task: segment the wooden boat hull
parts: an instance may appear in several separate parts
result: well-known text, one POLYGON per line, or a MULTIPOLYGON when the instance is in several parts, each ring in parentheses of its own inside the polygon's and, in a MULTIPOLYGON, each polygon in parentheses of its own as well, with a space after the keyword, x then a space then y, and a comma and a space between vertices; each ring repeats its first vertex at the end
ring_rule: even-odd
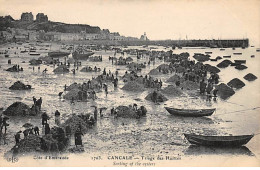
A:
POLYGON ((50 57, 55 58, 67 56, 71 53, 65 52, 49 52, 48 55, 50 57))
POLYGON ((213 114, 216 109, 204 109, 194 110, 182 109, 178 109, 167 107, 164 108, 170 113, 170 114, 178 116, 191 117, 195 117, 210 116, 213 114))
POLYGON ((88 52, 90 53, 80 54, 73 54, 73 58, 79 60, 87 60, 90 56, 94 54, 94 52, 88 52))
POLYGON ((30 53, 29 55, 33 56, 37 56, 41 54, 39 53, 30 53))
POLYGON ((239 63, 232 63, 229 65, 234 66, 242 65, 239 63))
POLYGON ((234 60, 235 63, 245 64, 246 62, 246 60, 234 60))
POLYGON ((231 58, 231 56, 223 56, 223 58, 231 58))
POLYGON ((236 147, 244 145, 248 143, 254 135, 250 135, 232 136, 208 136, 189 134, 184 134, 185 138, 192 144, 206 146, 223 147, 236 147))

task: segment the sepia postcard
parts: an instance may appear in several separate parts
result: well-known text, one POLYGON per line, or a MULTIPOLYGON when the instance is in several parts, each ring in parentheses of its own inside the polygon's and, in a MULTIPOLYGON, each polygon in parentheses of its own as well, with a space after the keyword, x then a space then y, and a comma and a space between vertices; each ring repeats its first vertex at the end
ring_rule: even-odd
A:
POLYGON ((242 167, 260 167, 260 162, 260 0, 95 0, 0 0, 0 167, 242 167))

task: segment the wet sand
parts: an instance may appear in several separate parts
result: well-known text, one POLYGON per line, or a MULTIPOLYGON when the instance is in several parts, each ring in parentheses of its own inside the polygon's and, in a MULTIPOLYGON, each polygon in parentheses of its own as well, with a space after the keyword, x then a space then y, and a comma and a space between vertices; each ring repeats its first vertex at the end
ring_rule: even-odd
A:
MULTIPOLYGON (((209 151, 202 148, 191 148, 190 145, 184 137, 182 133, 192 133, 208 135, 227 135, 231 134, 236 135, 259 133, 259 121, 260 119, 259 110, 249 110, 252 108, 260 106, 259 80, 260 74, 260 68, 258 67, 260 55, 254 48, 221 51, 218 49, 189 49, 185 48, 174 50, 173 53, 189 52, 191 57, 195 53, 208 51, 212 51, 211 58, 226 55, 232 55, 232 60, 237 59, 246 59, 248 68, 242 71, 237 70, 233 67, 229 67, 225 69, 221 69, 220 76, 220 82, 226 83, 236 77, 243 81, 247 85, 241 89, 235 91, 237 93, 225 101, 219 99, 216 101, 206 102, 205 98, 196 96, 191 96, 184 92, 186 95, 179 97, 168 97, 169 100, 159 105, 155 105, 151 102, 144 99, 149 92, 148 90, 140 93, 127 92, 121 89, 124 85, 123 81, 119 78, 119 88, 115 90, 112 84, 108 84, 108 96, 106 97, 104 91, 97 94, 98 100, 87 102, 77 102, 72 106, 69 101, 63 99, 59 100, 58 93, 63 91, 65 84, 69 85, 75 82, 80 83, 85 82, 93 76, 97 76, 101 73, 92 73, 80 72, 79 70, 87 65, 100 67, 113 72, 118 69, 120 77, 124 74, 126 67, 112 65, 107 58, 114 55, 114 51, 97 51, 94 55, 103 55, 103 62, 96 62, 82 61, 82 65, 74 76, 71 72, 67 74, 54 74, 52 65, 42 65, 39 73, 36 65, 34 72, 28 62, 30 59, 39 57, 24 54, 10 54, 10 59, 12 59, 12 64, 18 64, 24 68, 24 72, 14 73, 3 71, 11 66, 6 63, 9 58, 5 58, 4 55, 0 55, 1 70, 0 75, 0 107, 6 108, 16 101, 21 101, 31 106, 33 103, 32 96, 38 97, 43 97, 43 102, 42 109, 46 111, 51 117, 50 126, 54 126, 54 112, 58 109, 61 114, 61 119, 62 123, 73 113, 93 113, 92 105, 109 108, 105 113, 104 118, 99 119, 96 126, 83 136, 83 140, 85 152, 79 155, 85 156, 98 155, 109 155, 115 153, 127 155, 164 155, 173 156, 183 161, 201 159, 201 157, 208 157, 209 151), (121 105, 127 105, 135 103, 139 106, 143 105, 148 109, 147 116, 140 119, 132 119, 122 118, 114 119, 109 113, 111 108, 121 105), (169 114, 164 108, 164 106, 182 108, 216 108, 217 111, 210 117, 194 118, 177 117, 169 114), (8 89, 14 82, 19 80, 24 83, 32 85, 33 89, 28 91, 12 91, 8 89), (253 73, 259 78, 250 83, 242 78, 248 73, 253 73), (232 52, 243 52, 242 56, 234 56, 232 52), (47 74, 41 73, 46 67, 48 70, 47 74), (246 110, 236 113, 229 113, 239 110, 246 110), (255 55, 255 58, 250 58, 251 55, 255 55)), ((214 158, 225 159, 227 155, 238 158, 258 159, 260 155, 259 144, 259 135, 253 138, 244 148, 228 151, 219 150, 213 153, 214 158)), ((0 149, 2 158, 3 153, 11 149, 14 145, 14 134, 21 129, 22 125, 28 122, 41 127, 40 115, 35 117, 21 118, 11 117, 6 139, 8 145, 3 145, 3 141, 1 141, 0 149)), ((156 63, 146 67, 140 74, 144 75, 164 62, 156 59, 156 63)), ((173 75, 170 74, 154 76, 163 80, 163 88, 167 86, 166 80, 173 75)), ((16 47, 18 45, 11 44, 0 48, 2 50, 10 46, 16 47)), ((46 50, 41 50, 41 56, 47 55, 46 50)), ((141 63, 148 60, 148 57, 137 61, 141 63)), ((216 66, 221 60, 217 62, 206 62, 216 66)), ((58 45, 53 44, 52 49, 59 49, 58 45)), ((156 50, 169 50, 158 46, 156 50)), ((14 48, 9 50, 11 53, 18 50, 14 48)), ((128 47, 131 48, 143 48, 141 47, 128 47)), ((136 57, 130 56, 136 61, 136 57)), ((117 53, 117 58, 121 55, 117 53)), ((72 140, 72 145, 74 145, 74 140, 72 140)))

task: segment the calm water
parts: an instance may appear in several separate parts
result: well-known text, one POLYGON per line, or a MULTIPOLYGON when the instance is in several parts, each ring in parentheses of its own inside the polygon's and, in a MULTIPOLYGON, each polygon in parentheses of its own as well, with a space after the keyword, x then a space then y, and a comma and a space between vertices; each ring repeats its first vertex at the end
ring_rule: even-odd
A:
MULTIPOLYGON (((260 114, 258 109, 252 110, 252 108, 260 106, 260 95, 259 91, 260 87, 260 70, 259 65, 260 59, 260 53, 255 48, 239 49, 234 50, 228 49, 221 51, 218 49, 188 49, 186 48, 174 50, 174 53, 189 52, 191 57, 195 53, 205 53, 205 51, 212 51, 212 59, 218 56, 229 55, 233 57, 229 60, 240 59, 247 59, 246 63, 247 69, 240 71, 231 66, 220 71, 220 82, 226 83, 236 77, 243 81, 246 85, 242 89, 236 90, 236 94, 225 101, 218 99, 217 102, 206 102, 205 98, 185 94, 180 97, 168 97, 168 101, 160 105, 156 105, 144 99, 149 91, 139 93, 127 92, 120 89, 124 84, 120 78, 119 88, 115 90, 112 84, 109 84, 109 95, 106 97, 104 92, 97 93, 98 99, 94 102, 77 102, 73 107, 69 101, 59 99, 58 93, 63 91, 64 85, 68 85, 75 82, 80 83, 85 82, 101 73, 88 73, 77 71, 75 76, 71 73, 58 75, 53 73, 54 66, 41 65, 39 72, 36 65, 34 72, 28 62, 31 58, 39 58, 28 54, 19 54, 21 46, 12 44, 0 48, 1 51, 10 47, 9 51, 12 64, 18 64, 24 68, 24 72, 14 73, 3 71, 12 65, 6 64, 9 58, 5 58, 4 55, 0 55, 0 61, 1 65, 0 72, 0 107, 6 108, 16 101, 20 101, 32 106, 32 96, 43 98, 43 108, 52 118, 49 125, 54 126, 54 113, 57 108, 61 113, 61 118, 63 123, 72 113, 93 113, 93 107, 90 105, 95 105, 108 108, 104 118, 98 120, 97 125, 86 134, 83 139, 85 151, 82 155, 105 155, 115 153, 122 153, 126 155, 167 155, 174 156, 183 160, 195 160, 202 157, 224 159, 227 157, 245 157, 249 159, 258 159, 260 155, 259 147, 259 135, 254 137, 244 148, 235 150, 217 150, 213 151, 205 149, 190 147, 182 133, 192 133, 210 135, 227 135, 231 134, 236 135, 259 133, 259 126, 260 114), (147 116, 139 120, 133 119, 124 119, 120 118, 116 120, 107 114, 111 108, 121 105, 133 104, 144 105, 148 111, 147 116), (218 110, 210 117, 194 118, 183 118, 170 115, 163 107, 170 106, 181 108, 209 108, 213 107, 218 110), (12 91, 8 89, 14 82, 19 80, 24 83, 32 85, 33 89, 29 91, 12 91), (242 78, 248 73, 252 73, 259 78, 251 83, 242 78), (233 52, 242 52, 242 55, 233 55, 233 52), (42 74, 43 69, 48 68, 47 74, 42 74), (250 55, 255 55, 255 58, 251 58, 250 55), (18 54, 13 54, 16 50, 18 54), (134 99, 142 99, 138 101, 134 99), (235 111, 241 112, 231 113, 235 111)), ((20 130, 24 123, 29 122, 40 127, 40 117, 32 117, 28 118, 11 118, 7 138, 8 145, 0 145, 0 150, 5 151, 14 146, 14 133, 20 130)), ((119 76, 123 75, 126 69, 125 66, 114 66, 107 58, 114 55, 114 51, 98 51, 95 55, 103 55, 103 62, 95 62, 83 61, 79 70, 87 65, 94 67, 95 65, 103 69, 110 70, 114 73, 116 69, 119 69, 119 76)), ((141 74, 146 74, 152 69, 163 63, 157 60, 154 66, 153 64, 142 70, 141 74)), ((173 75, 164 75, 154 76, 162 79, 164 87, 168 85, 165 81, 173 75)), ((46 50, 36 50, 43 56, 47 55, 46 50)), ((224 59, 215 62, 209 61, 210 65, 216 65, 224 59)), ((148 61, 148 57, 137 61, 142 62, 148 61)), ((157 47, 157 50, 169 50, 162 47, 157 47)), ((51 49, 58 49, 58 45, 53 45, 51 49)), ((141 47, 128 47, 131 48, 143 48, 141 47)), ((132 56, 135 62, 136 57, 132 56)), ((117 57, 121 56, 117 53, 117 57)))

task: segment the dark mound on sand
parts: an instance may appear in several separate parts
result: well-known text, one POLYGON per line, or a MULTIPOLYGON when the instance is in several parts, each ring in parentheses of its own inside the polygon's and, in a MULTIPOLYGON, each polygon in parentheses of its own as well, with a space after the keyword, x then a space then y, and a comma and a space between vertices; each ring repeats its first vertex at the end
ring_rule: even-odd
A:
POLYGON ((30 65, 37 65, 42 64, 42 60, 37 59, 39 60, 33 59, 29 61, 30 65))
POLYGON ((170 95, 168 96, 173 96, 177 97, 182 95, 183 93, 180 89, 172 85, 170 85, 165 88, 161 90, 163 94, 170 95))
POLYGON ((87 133, 88 129, 88 124, 81 118, 77 115, 75 114, 72 115, 60 126, 66 128, 68 126, 69 126, 72 134, 76 134, 75 133, 77 129, 77 128, 81 127, 81 130, 83 134, 87 133))
POLYGON ((126 60, 128 62, 130 62, 134 60, 130 57, 127 57, 126 60))
POLYGON ((132 109, 126 106, 119 106, 115 109, 117 110, 117 115, 118 117, 129 118, 135 118, 137 117, 137 113, 132 109))
POLYGON ((174 82, 175 84, 176 81, 180 81, 181 77, 180 79, 180 76, 179 76, 175 74, 176 75, 171 76, 167 81, 168 82, 174 82))
POLYGON ((7 69, 6 70, 6 71, 13 72, 18 72, 23 71, 21 69, 17 69, 13 66, 14 67, 11 67, 7 69))
POLYGON ((44 135, 41 137, 33 134, 28 136, 20 141, 17 145, 12 148, 11 151, 16 150, 16 153, 19 154, 28 154, 38 152, 46 152, 50 153, 51 152, 55 152, 64 151, 64 149, 68 146, 69 142, 69 139, 66 137, 63 129, 58 127, 53 127, 51 130, 51 134, 44 135))
POLYGON ((215 73, 219 73, 220 71, 217 67, 209 65, 209 64, 204 65, 206 66, 206 70, 209 72, 215 73))
POLYGON ((254 74, 250 73, 248 73, 248 74, 244 76, 244 79, 248 81, 253 81, 257 79, 257 78, 254 74))
POLYGON ((249 68, 247 66, 243 65, 239 65, 235 66, 235 69, 239 70, 243 70, 249 68))
POLYGON ((123 106, 119 106, 116 108, 117 112, 117 117, 128 118, 140 118, 141 116, 145 116, 147 112, 147 109, 143 106, 142 106, 136 111, 131 107, 123 106))
POLYGON ((200 62, 204 62, 210 60, 210 55, 198 54, 196 54, 192 57, 194 58, 198 61, 200 62))
POLYGON ((45 57, 42 56, 37 59, 43 61, 43 63, 48 64, 53 64, 53 62, 54 62, 52 58, 48 56, 43 56, 45 57))
POLYGON ((186 72, 186 69, 185 68, 181 66, 178 66, 175 68, 177 73, 181 73, 186 72))
POLYGON ((81 89, 82 85, 79 83, 75 83, 77 82, 73 83, 65 89, 67 90, 65 91, 69 91, 75 89, 81 89))
POLYGON ((229 60, 224 60, 218 64, 217 67, 221 68, 225 68, 229 66, 232 62, 229 60))
POLYGON ((169 69, 170 68, 168 64, 162 64, 158 66, 157 69, 169 69))
POLYGON ((158 75, 162 74, 161 71, 160 73, 158 69, 153 69, 147 74, 152 75, 158 75))
POLYGON ((55 69, 52 71, 55 73, 68 73, 69 71, 68 67, 65 65, 61 65, 59 66, 55 69))
POLYGON ((237 78, 235 78, 233 79, 227 83, 227 85, 233 88, 239 89, 240 88, 244 87, 245 86, 244 82, 243 82, 239 79, 237 78))
POLYGON ((123 90, 137 92, 141 92, 145 90, 143 85, 138 83, 135 81, 130 81, 126 83, 122 88, 123 90))
POLYGON ((64 99, 71 100, 72 100, 72 98, 75 100, 79 100, 80 96, 79 97, 79 93, 81 90, 75 87, 76 88, 71 89, 68 93, 64 95, 64 99))
MULTIPOLYGON (((158 92, 157 93, 157 102, 164 102, 168 100, 164 95, 158 92)), ((153 98, 153 92, 149 94, 145 97, 146 100, 154 102, 152 101, 154 101, 153 98)))
POLYGON ((31 85, 26 85, 19 81, 15 82, 11 87, 8 88, 11 90, 30 90, 31 89, 31 85))
POLYGON ((32 115, 32 114, 31 110, 29 106, 21 102, 16 102, 14 103, 7 108, 3 113, 4 114, 8 116, 21 116, 32 115))
POLYGON ((220 83, 222 84, 216 86, 216 89, 218 89, 218 94, 220 97, 221 98, 225 100, 226 99, 235 94, 235 91, 230 87, 223 83, 220 83))
POLYGON ((184 81, 184 82, 180 84, 180 87, 185 90, 198 90, 199 88, 199 84, 195 82, 187 80, 188 81, 184 81))
POLYGON ((30 65, 38 65, 42 64, 42 60, 37 59, 39 60, 33 59, 29 61, 30 65))
POLYGON ((223 58, 219 56, 216 57, 217 60, 221 60, 223 58))

